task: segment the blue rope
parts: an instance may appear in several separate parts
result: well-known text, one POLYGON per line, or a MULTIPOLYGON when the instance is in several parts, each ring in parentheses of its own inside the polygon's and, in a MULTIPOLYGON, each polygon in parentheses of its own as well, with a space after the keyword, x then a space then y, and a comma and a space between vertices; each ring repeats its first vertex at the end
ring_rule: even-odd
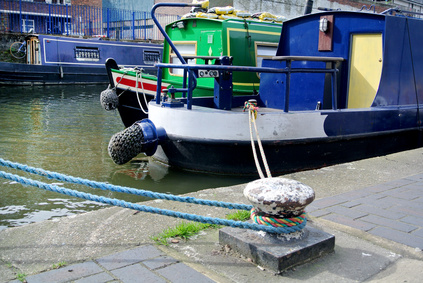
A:
POLYGON ((306 223, 306 219, 299 225, 291 227, 276 227, 261 225, 253 223, 249 223, 240 221, 236 221, 217 218, 207 217, 191 214, 156 208, 148 206, 136 204, 129 202, 81 192, 33 180, 13 174, 7 173, 3 171, 0 171, 0 177, 18 182, 24 185, 28 185, 40 188, 46 190, 93 201, 131 209, 145 212, 152 213, 199 222, 233 227, 247 229, 258 230, 276 234, 289 233, 299 231, 305 227, 306 223))
POLYGON ((99 189, 125 193, 152 198, 183 202, 190 203, 234 209, 246 210, 250 211, 253 207, 252 205, 238 204, 234 203, 214 201, 201 199, 197 199, 193 197, 185 197, 172 195, 170 194, 158 193, 150 191, 118 186, 110 184, 88 180, 45 170, 13 162, 7 161, 1 158, 0 159, 0 165, 4 166, 49 178, 76 184, 80 184, 99 189))

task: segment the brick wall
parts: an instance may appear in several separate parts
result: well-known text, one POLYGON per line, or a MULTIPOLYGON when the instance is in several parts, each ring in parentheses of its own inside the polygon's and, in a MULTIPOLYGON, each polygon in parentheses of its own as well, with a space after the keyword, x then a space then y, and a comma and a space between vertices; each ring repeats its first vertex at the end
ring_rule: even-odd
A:
POLYGON ((97 7, 101 8, 102 6, 102 0, 72 0, 72 5, 83 5, 97 7))
MULTIPOLYGON (((179 15, 181 16, 187 13, 191 10, 191 7, 182 8, 180 7, 161 7, 156 10, 157 15, 158 14, 166 14, 179 15)), ((155 0, 154 2, 155 4, 160 3, 192 3, 192 0, 155 0)))

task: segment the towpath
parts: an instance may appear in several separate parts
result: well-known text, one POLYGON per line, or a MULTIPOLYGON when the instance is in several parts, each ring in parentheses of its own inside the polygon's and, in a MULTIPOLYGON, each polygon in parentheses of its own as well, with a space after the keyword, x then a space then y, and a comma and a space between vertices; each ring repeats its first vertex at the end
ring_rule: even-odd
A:
MULTIPOLYGON (((312 187, 316 193, 316 199, 307 209, 311 219, 308 224, 335 235, 335 252, 277 275, 268 270, 264 270, 226 247, 219 246, 218 230, 207 230, 189 241, 172 244, 167 247, 154 245, 151 237, 176 224, 182 220, 114 207, 106 208, 101 210, 0 231, 0 282, 20 282, 15 279, 18 274, 26 274, 27 282, 295 282, 303 281, 314 282, 421 282, 423 275, 423 148, 409 151, 283 176, 300 181, 312 187), (63 262, 68 265, 59 269, 51 268, 63 262)), ((223 217, 231 210, 158 200, 151 200, 147 205, 207 216, 223 217)), ((201 198, 247 203, 242 194, 245 185, 204 190, 190 195, 201 198)))

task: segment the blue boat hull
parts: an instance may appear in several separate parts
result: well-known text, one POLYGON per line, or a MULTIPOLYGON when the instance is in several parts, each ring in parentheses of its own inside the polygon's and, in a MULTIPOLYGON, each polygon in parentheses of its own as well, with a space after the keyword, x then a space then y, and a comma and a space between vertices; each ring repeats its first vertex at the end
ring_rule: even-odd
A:
POLYGON ((0 84, 7 85, 37 85, 60 84, 106 84, 108 81, 107 71, 104 65, 107 59, 112 56, 118 59, 121 66, 142 68, 146 74, 157 74, 157 68, 153 65, 161 59, 163 46, 159 44, 130 42, 122 42, 105 40, 64 37, 31 34, 27 36, 25 41, 27 50, 25 60, 26 64, 0 62, 0 84))
POLYGON ((107 74, 105 68, 93 67, 69 66, 55 66, 33 65, 0 62, 0 78, 1 76, 0 85, 30 85, 75 84, 106 84, 108 80, 107 74))

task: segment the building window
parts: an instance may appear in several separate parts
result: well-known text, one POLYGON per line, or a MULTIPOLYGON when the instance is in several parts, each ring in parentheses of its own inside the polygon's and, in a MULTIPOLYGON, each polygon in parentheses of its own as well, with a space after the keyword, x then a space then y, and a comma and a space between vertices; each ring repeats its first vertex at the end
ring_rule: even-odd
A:
POLYGON ((30 33, 34 33, 35 32, 34 25, 34 20, 24 19, 22 19, 22 32, 27 33, 32 32, 30 33))

